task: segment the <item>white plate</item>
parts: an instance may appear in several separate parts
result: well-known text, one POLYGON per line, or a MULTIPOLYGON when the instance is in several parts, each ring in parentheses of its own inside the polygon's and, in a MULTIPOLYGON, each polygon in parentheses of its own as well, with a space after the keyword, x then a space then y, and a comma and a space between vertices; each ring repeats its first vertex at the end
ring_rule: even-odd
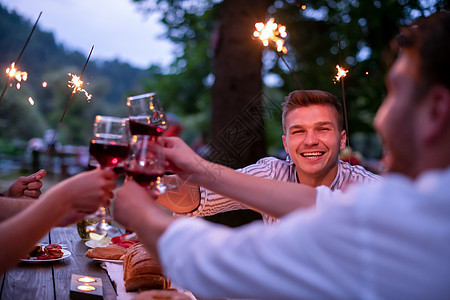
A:
POLYGON ((110 243, 110 241, 103 241, 103 240, 99 242, 99 241, 90 239, 92 240, 90 240, 86 241, 85 244, 87 247, 92 248, 101 247, 105 247, 109 245, 110 243))
POLYGON ((71 252, 67 251, 69 250, 61 249, 62 253, 63 251, 63 256, 59 258, 52 259, 38 260, 37 257, 31 257, 28 259, 21 259, 22 263, 23 262, 39 263, 56 261, 62 260, 70 256, 71 256, 71 252))
POLYGON ((123 260, 111 260, 107 259, 95 258, 89 258, 95 260, 95 261, 108 262, 112 263, 123 264, 123 260))

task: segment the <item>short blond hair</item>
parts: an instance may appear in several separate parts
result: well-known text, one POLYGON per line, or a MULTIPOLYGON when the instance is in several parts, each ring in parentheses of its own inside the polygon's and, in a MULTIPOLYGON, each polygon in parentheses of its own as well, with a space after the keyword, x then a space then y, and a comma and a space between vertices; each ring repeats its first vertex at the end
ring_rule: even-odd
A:
POLYGON ((307 107, 311 105, 327 105, 334 108, 338 124, 339 131, 343 130, 343 114, 342 105, 334 95, 325 91, 317 90, 295 90, 288 95, 282 105, 282 120, 283 132, 286 133, 285 124, 285 119, 288 113, 293 110, 300 107, 307 107))

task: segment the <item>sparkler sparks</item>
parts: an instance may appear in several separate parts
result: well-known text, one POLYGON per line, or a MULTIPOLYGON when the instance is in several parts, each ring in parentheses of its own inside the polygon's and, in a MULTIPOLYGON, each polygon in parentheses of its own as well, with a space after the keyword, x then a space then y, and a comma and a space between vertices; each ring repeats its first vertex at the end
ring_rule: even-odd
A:
POLYGON ((69 76, 72 76, 71 80, 68 81, 68 86, 73 89, 72 92, 72 94, 79 92, 84 93, 86 97, 88 102, 92 97, 92 95, 87 92, 82 86, 84 82, 82 81, 80 77, 74 74, 68 73, 69 76))
POLYGON ((344 78, 347 76, 348 70, 347 70, 339 65, 336 65, 337 73, 335 77, 334 78, 334 83, 339 82, 340 80, 341 84, 342 96, 343 104, 344 118, 346 131, 347 137, 347 147, 350 147, 350 139, 348 127, 348 121, 346 103, 345 95, 344 78))
POLYGON ((55 140, 58 130, 62 123, 68 109, 72 101, 74 94, 78 91, 84 92, 87 98, 88 102, 92 96, 85 91, 85 90, 81 88, 83 81, 81 81, 81 77, 82 77, 89 61, 94 48, 94 46, 92 46, 92 47, 84 65, 84 66, 80 74, 80 76, 73 75, 69 73, 72 77, 72 80, 69 81, 69 86, 73 89, 66 104, 65 108, 61 116, 61 118, 54 132, 54 134, 52 140, 47 149, 47 158, 46 165, 48 162, 49 154, 51 149, 50 145, 52 145, 55 140))
MULTIPOLYGON (((24 45, 17 59, 13 64, 15 65, 15 63, 19 64, 19 62, 30 40, 42 14, 42 12, 40 12, 40 13, 24 45)), ((9 76, 8 75, 7 80, 1 94, 0 95, 0 104, 2 100, 7 88, 8 87, 10 82, 11 76, 9 76)), ((20 83, 19 86, 16 88, 20 88, 20 83)), ((7 70, 7 74, 9 75, 9 73, 7 70)))
MULTIPOLYGON (((55 131, 55 134, 53 139, 53 141, 55 137, 59 127, 61 125, 65 115, 68 109, 73 98, 73 95, 80 89, 83 82, 82 80, 81 82, 81 77, 82 77, 87 65, 89 61, 94 48, 94 46, 92 46, 92 47, 85 63, 80 75, 75 78, 72 75, 72 80, 70 81, 69 82, 69 87, 73 88, 72 92, 66 104, 66 106, 64 110, 60 120, 58 126, 55 131), (73 86, 71 86, 71 81, 72 81, 73 86)), ((88 100, 88 102, 90 98, 89 96, 88 100)))
POLYGON ((25 81, 26 81, 28 77, 28 73, 23 71, 18 71, 15 66, 15 62, 14 61, 11 65, 11 67, 8 67, 6 70, 6 74, 11 78, 15 78, 18 82, 25 81))
POLYGON ((255 24, 256 29, 253 34, 253 37, 260 39, 264 47, 265 46, 269 46, 274 49, 279 58, 282 60, 293 76, 299 88, 302 89, 302 86, 300 82, 295 73, 284 58, 283 55, 287 53, 287 49, 284 45, 285 41, 284 40, 287 36, 286 26, 278 24, 274 22, 274 18, 270 18, 268 22, 265 25, 262 21, 255 24))
POLYGON ((274 18, 270 18, 268 22, 265 25, 262 21, 255 24, 256 29, 253 34, 254 37, 259 38, 262 42, 264 46, 268 46, 272 43, 275 47, 276 51, 286 54, 288 49, 284 45, 284 40, 287 36, 286 28, 285 26, 274 23, 274 18))
POLYGON ((335 77, 335 83, 340 81, 340 79, 347 76, 348 70, 347 70, 344 68, 338 65, 336 65, 337 73, 337 75, 335 77))

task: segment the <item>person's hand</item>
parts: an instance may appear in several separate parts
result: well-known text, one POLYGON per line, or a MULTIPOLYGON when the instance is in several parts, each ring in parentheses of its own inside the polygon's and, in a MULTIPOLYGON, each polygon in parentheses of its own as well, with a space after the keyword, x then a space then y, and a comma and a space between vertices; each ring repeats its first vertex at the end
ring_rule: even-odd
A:
POLYGON ((134 181, 130 180, 125 182, 116 192, 116 197, 114 201, 114 219, 126 228, 134 231, 137 230, 137 224, 141 223, 138 220, 149 210, 155 210, 157 214, 159 209, 162 212, 154 203, 154 199, 149 192, 134 181))
POLYGON ((62 201, 67 201, 70 210, 88 214, 93 212, 100 206, 108 203, 109 199, 113 197, 113 191, 116 186, 115 181, 116 175, 113 170, 106 170, 98 168, 93 170, 84 172, 74 176, 59 183, 46 193, 46 194, 50 192, 55 193, 60 197, 62 201))
POLYGON ((166 229, 178 218, 170 215, 157 206, 153 196, 144 188, 140 186, 134 181, 127 181, 116 192, 116 198, 114 204, 114 219, 124 227, 133 231, 137 234, 139 240, 143 242, 147 249, 148 249, 158 257, 157 242, 166 229))
POLYGON ((43 184, 40 180, 46 176, 46 170, 42 169, 37 172, 28 176, 22 176, 17 179, 9 188, 4 194, 4 196, 15 198, 23 197, 34 198, 38 198, 41 194, 41 188, 43 184))
POLYGON ((166 169, 176 174, 182 178, 186 179, 191 176, 203 172, 207 165, 208 162, 201 157, 197 154, 181 139, 177 137, 164 137, 164 155, 166 160, 165 165, 166 169))

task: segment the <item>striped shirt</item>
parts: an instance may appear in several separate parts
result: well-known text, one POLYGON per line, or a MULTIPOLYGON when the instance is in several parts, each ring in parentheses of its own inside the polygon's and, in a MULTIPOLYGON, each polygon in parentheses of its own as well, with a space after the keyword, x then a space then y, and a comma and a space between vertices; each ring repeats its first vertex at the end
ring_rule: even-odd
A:
MULTIPOLYGON (((260 159, 256 163, 237 170, 237 171, 255 176, 287 182, 298 182, 295 165, 288 155, 285 161, 274 157, 268 157, 260 159)), ((191 216, 209 216, 225 212, 250 208, 239 202, 223 196, 200 186, 200 203, 198 208, 192 212, 185 214, 191 216)), ((345 184, 356 183, 367 183, 373 181, 380 181, 382 177, 374 174, 370 172, 361 166, 357 165, 350 165, 349 163, 338 160, 338 171, 336 176, 330 187, 331 190, 341 189, 345 184)), ((263 214, 263 218, 266 223, 272 223, 278 219, 263 214)))

